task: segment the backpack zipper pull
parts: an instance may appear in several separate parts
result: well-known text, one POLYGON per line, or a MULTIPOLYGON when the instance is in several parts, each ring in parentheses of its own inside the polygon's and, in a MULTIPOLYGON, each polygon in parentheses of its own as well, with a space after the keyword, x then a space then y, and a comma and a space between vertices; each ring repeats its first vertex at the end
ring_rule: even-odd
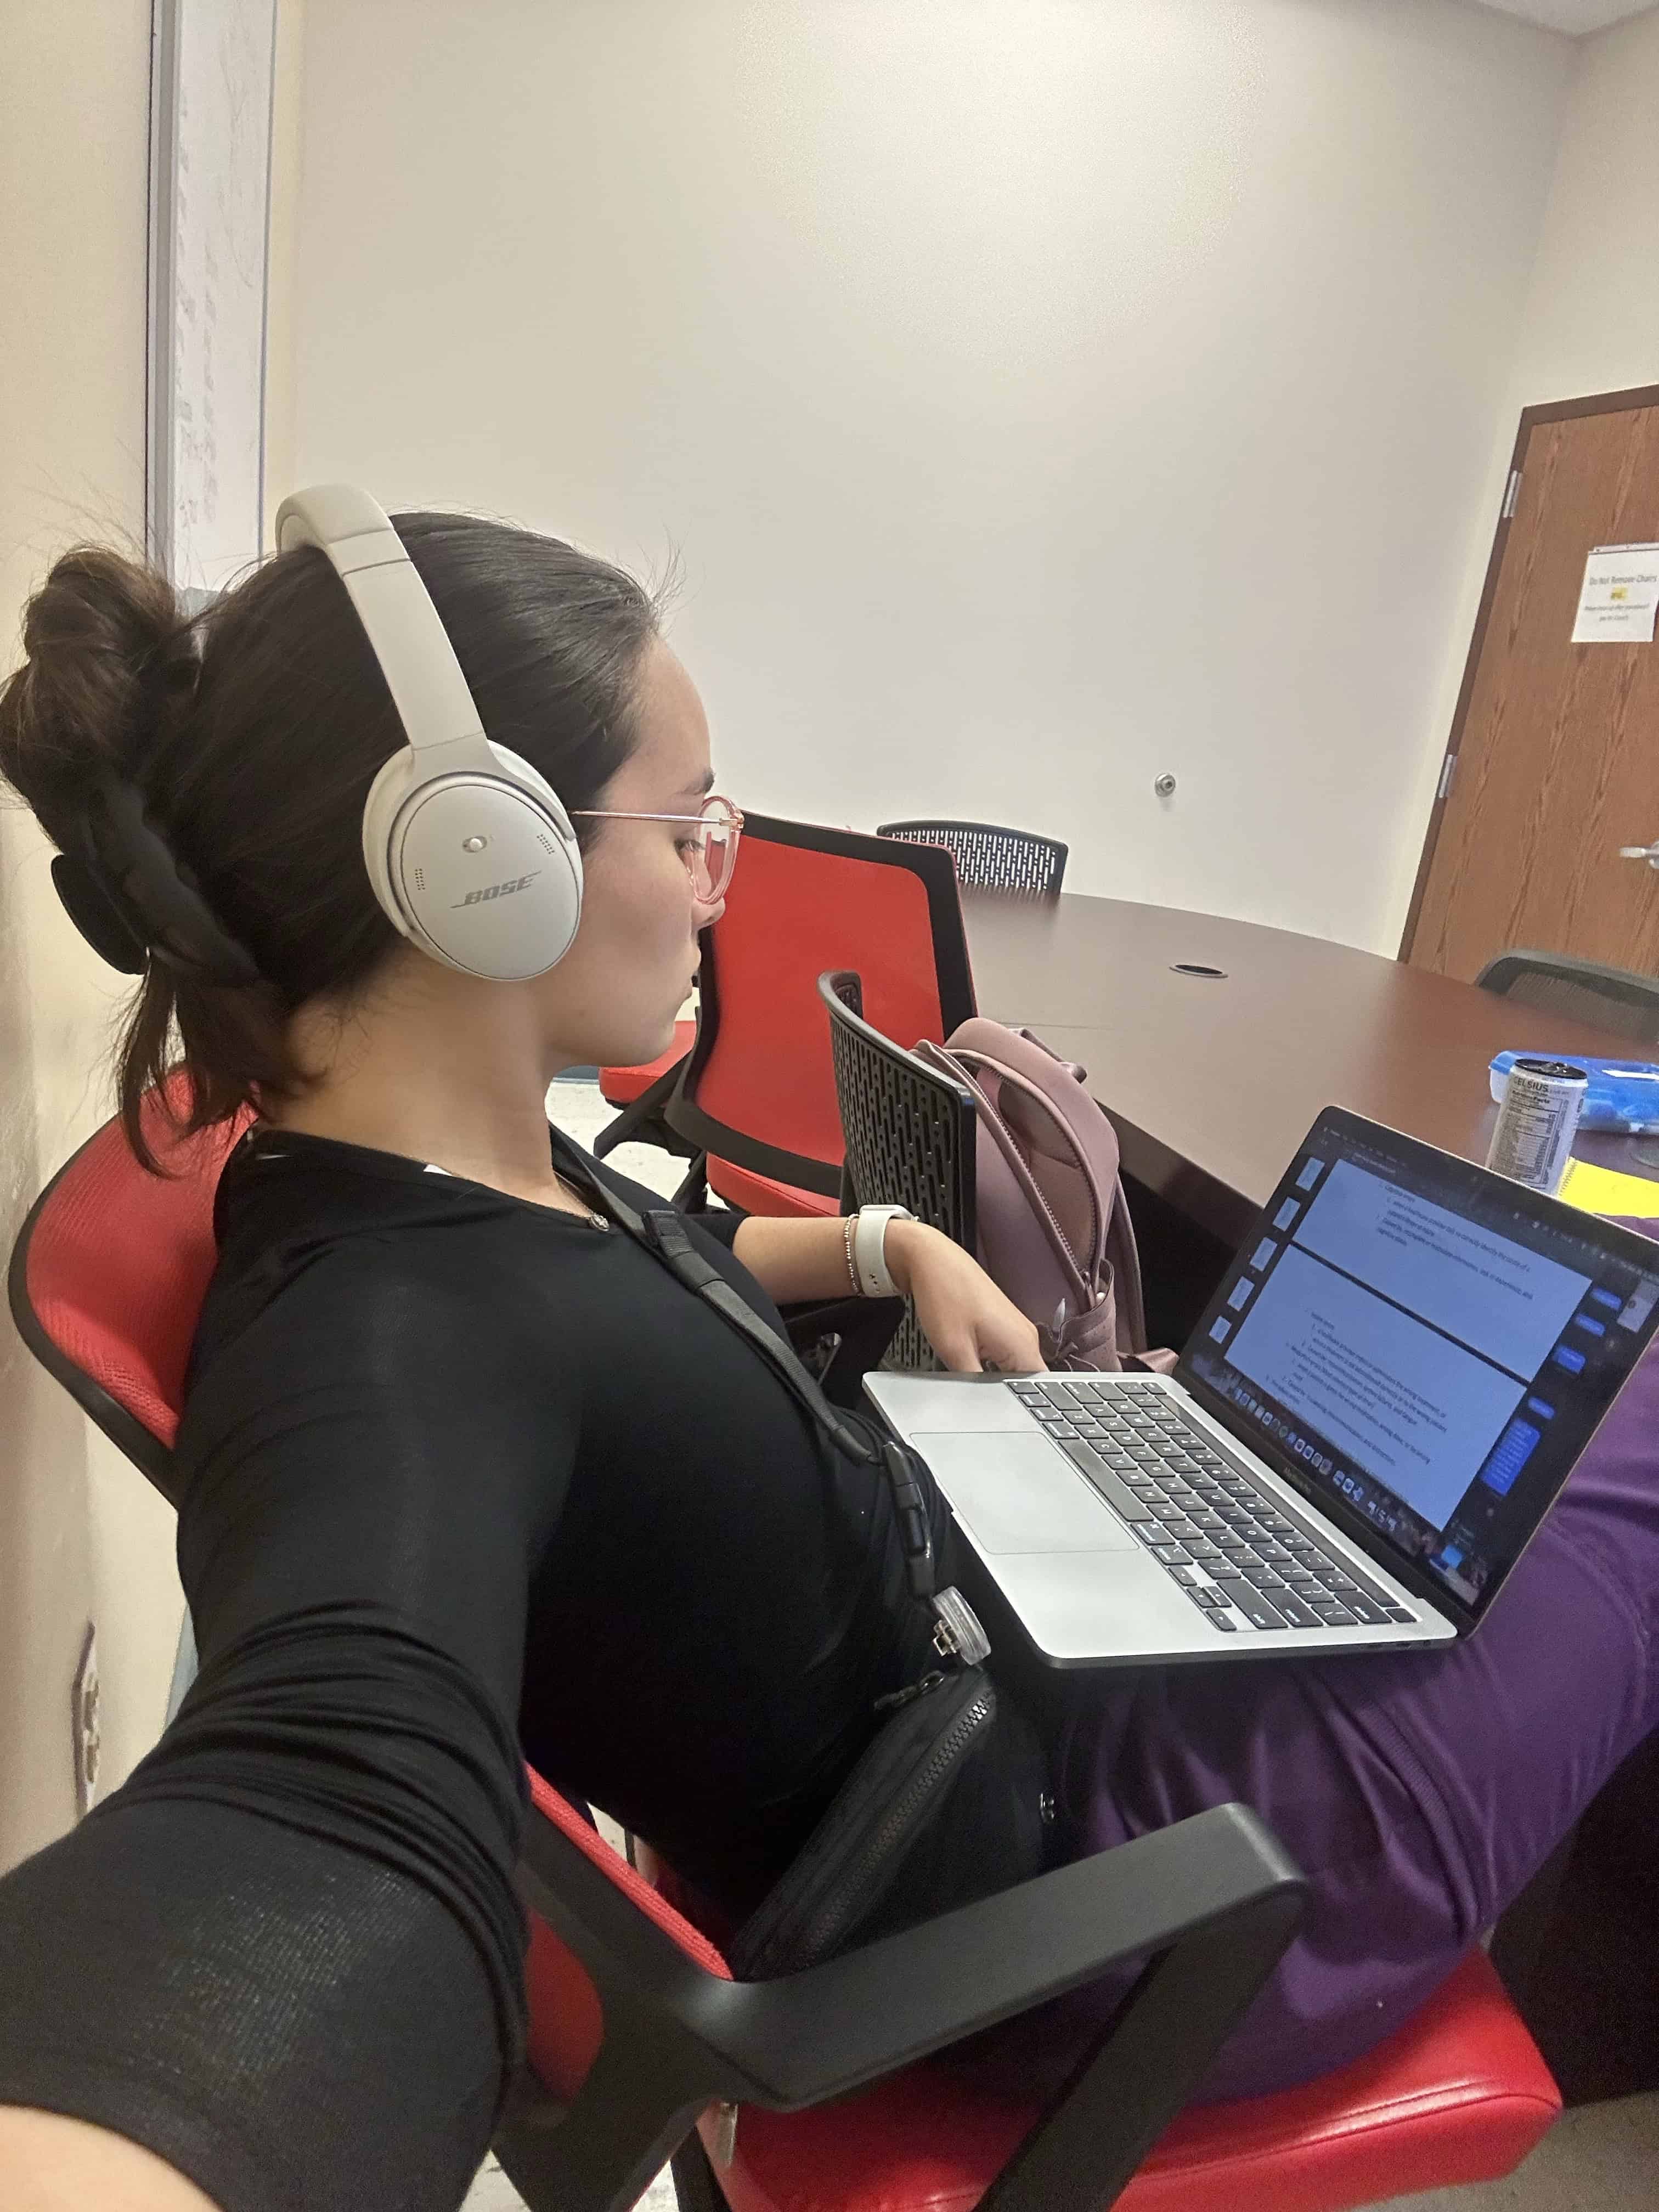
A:
POLYGON ((880 1712, 898 1709, 927 1693, 942 1683, 945 1678, 942 1669, 932 1669, 917 1681, 874 1700, 874 1711, 880 1712))
POLYGON ((716 2106, 713 2142, 711 2154, 714 2164, 721 2171, 729 2169, 734 2158, 740 2106, 736 2102, 726 2101, 716 2106))

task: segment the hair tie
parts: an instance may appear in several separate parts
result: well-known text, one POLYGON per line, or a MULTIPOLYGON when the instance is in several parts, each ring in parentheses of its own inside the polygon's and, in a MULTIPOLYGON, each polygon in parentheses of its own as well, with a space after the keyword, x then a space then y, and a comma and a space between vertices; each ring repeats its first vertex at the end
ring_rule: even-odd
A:
POLYGON ((213 915, 191 872, 179 861, 145 816, 142 795, 132 784, 111 773, 95 781, 82 822, 78 851, 62 852, 52 862, 52 873, 59 898, 80 933, 105 960, 122 972, 142 975, 153 957, 194 980, 226 987, 247 986, 260 980, 257 965, 246 948, 213 915))

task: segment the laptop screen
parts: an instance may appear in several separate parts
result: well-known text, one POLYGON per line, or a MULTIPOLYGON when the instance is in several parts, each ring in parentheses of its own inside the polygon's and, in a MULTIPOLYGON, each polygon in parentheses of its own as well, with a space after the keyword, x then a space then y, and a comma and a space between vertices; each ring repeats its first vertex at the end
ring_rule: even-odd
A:
POLYGON ((1315 1126, 1184 1352, 1177 1373, 1206 1401, 1221 1401, 1265 1458, 1343 1519, 1358 1515, 1406 1566, 1429 1576, 1453 1609, 1477 1615, 1502 1582, 1659 1322, 1659 1245, 1339 1109, 1328 1109, 1315 1126))

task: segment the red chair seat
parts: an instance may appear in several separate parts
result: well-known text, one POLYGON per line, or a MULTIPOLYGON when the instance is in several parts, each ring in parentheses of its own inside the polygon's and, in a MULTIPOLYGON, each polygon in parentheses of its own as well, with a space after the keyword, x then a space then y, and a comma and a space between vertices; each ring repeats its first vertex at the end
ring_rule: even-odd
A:
MULTIPOLYGON (((1254 2100, 1191 2109, 1168 2130, 1118 2202, 1118 2212, 1332 2212, 1413 2192, 1496 2179, 1510 2172, 1548 2130, 1561 2108, 1558 2089, 1482 1950, 1475 1949, 1407 2026, 1365 2057, 1302 2087, 1254 2100)), ((748 2107, 741 2113, 733 2164, 719 2176, 732 2212, 969 2212, 1037 2116, 1036 2107, 987 2097, 981 2082, 930 2061, 843 2100, 789 2116, 748 2107)), ((712 2146, 713 2120, 702 2122, 706 2145, 712 2146)))
POLYGON ((632 1103, 690 1053, 696 1038, 696 1022, 688 1020, 675 1023, 673 1043, 668 1050, 649 1063, 625 1067, 607 1066, 600 1069, 599 1080, 601 1094, 609 1103, 621 1108, 632 1103))
POLYGON ((810 1191, 747 1170, 710 1153, 707 1161, 708 1187, 727 1203, 750 1212, 775 1217, 811 1218, 837 1216, 841 1211, 838 1198, 810 1191))
MULTIPOLYGON (((1166 2131, 1118 2202, 1118 2212, 1334 2212, 1402 2195, 1498 2179, 1512 2172, 1548 2130, 1561 2109, 1556 2085, 1484 1951, 1475 1948, 1406 2027, 1368 2055, 1309 2084, 1261 2098, 1188 2109, 1166 2131)), ((1040 2112, 948 2060, 924 2062, 852 2096, 792 2115, 744 2107, 732 2163, 719 2175, 731 2212, 970 2212, 1040 2112)), ((582 1968, 533 1916, 526 1976, 532 2019, 530 2057, 543 2080, 568 2098, 585 2076, 603 2034, 598 2002, 582 1968)), ((532 1770, 532 1800, 706 1972, 730 1978, 718 1948, 682 1912, 680 1885, 644 1846, 638 1873, 625 1864, 532 1770)), ((699 2124, 712 2155, 714 2115, 699 2124)))

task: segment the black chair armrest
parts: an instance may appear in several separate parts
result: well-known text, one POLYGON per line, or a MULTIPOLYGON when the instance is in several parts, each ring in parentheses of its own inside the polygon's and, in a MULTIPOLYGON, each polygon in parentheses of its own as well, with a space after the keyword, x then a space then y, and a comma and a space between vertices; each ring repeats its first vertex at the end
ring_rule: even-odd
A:
POLYGON ((1153 1960, 984 2201, 987 2212, 1101 2212, 1182 2103, 1291 1940, 1306 1886, 1270 1834, 1247 1808, 1229 1805, 1046 1875, 802 1973, 766 1984, 732 1984, 702 1970, 549 1822, 532 1820, 520 1868, 520 1893, 584 1961, 605 2013, 605 2040, 583 2090, 552 2132, 525 2124, 497 2140, 501 2162, 531 2203, 571 2212, 618 2212, 632 2203, 708 2102, 728 2100, 792 2111, 846 2092, 1148 1954, 1153 1960))
MULTIPOLYGON (((702 2033, 748 2079, 754 2100, 787 2111, 836 2097, 1048 2000, 1089 1984, 1114 1966, 1207 1934, 1217 1953, 1236 1943, 1241 1921, 1256 1913, 1288 1937, 1300 1912, 1304 1884, 1270 1834, 1245 1807, 1226 1805, 1118 1848, 1071 1864, 808 1970, 773 1982, 731 1985, 730 2020, 702 2024, 702 2033)), ((1276 1942, 1261 1971, 1264 1980, 1284 1944, 1276 1942)))

